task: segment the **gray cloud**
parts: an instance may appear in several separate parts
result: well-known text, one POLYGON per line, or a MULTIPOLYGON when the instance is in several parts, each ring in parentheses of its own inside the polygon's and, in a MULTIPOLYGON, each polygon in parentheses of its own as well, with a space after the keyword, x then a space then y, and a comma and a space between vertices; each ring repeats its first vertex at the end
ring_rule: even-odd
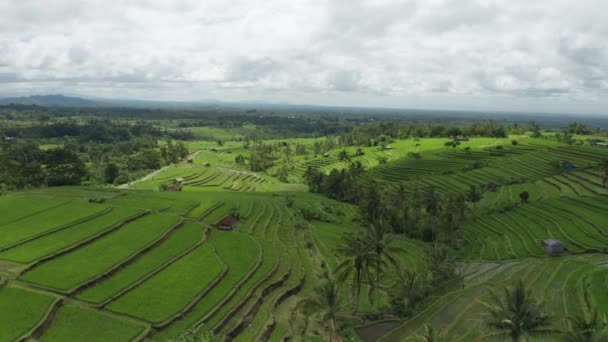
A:
POLYGON ((266 1, 234 0, 228 5, 222 0, 182 0, 169 2, 152 0, 116 1, 98 0, 70 1, 7 0, 0 3, 0 94, 25 94, 33 92, 67 92, 85 95, 178 100, 194 100, 212 97, 228 100, 256 100, 378 106, 506 109, 504 103, 520 110, 555 110, 555 99, 559 100, 559 110, 604 112, 608 105, 608 22, 604 18, 608 3, 602 0, 571 1, 567 0, 322 0, 266 1))

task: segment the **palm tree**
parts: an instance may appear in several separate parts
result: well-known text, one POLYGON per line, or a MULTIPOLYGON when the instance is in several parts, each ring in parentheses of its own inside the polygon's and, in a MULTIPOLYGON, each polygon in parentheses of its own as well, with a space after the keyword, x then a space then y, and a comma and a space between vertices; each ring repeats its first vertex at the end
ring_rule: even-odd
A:
POLYGON ((396 300, 403 302, 404 299, 407 300, 407 305, 412 308, 415 307, 418 302, 424 296, 422 296, 425 284, 418 273, 412 270, 405 270, 407 271, 398 272, 398 280, 390 290, 390 293, 393 301, 396 300))
POLYGON ((435 243, 432 247, 429 254, 428 259, 431 268, 432 280, 434 284, 438 284, 451 278, 455 275, 456 269, 453 255, 451 249, 447 245, 440 243, 435 243))
POLYGON ((328 278, 321 283, 315 290, 313 297, 301 301, 298 305, 299 310, 303 311, 306 315, 318 315, 319 321, 328 325, 330 336, 330 342, 333 341, 333 337, 336 329, 336 320, 343 315, 340 303, 339 288, 332 278, 328 278))
POLYGON ((423 334, 419 334, 413 337, 410 337, 405 340, 408 342, 444 342, 453 341, 454 338, 449 339, 445 331, 441 330, 436 330, 428 323, 423 326, 425 330, 423 334))
POLYGON ((447 198, 446 204, 441 213, 441 217, 445 224, 446 232, 445 239, 450 246, 454 246, 456 241, 454 234, 458 224, 458 222, 464 218, 464 209, 466 205, 463 198, 457 196, 447 198))
POLYGON ((602 178, 603 184, 605 187, 608 186, 608 160, 604 160, 600 165, 600 171, 603 172, 602 178))
POLYGON ((175 339, 171 340, 171 342, 219 342, 219 340, 213 332, 209 331, 201 331, 202 325, 196 328, 191 328, 187 330, 182 333, 175 339))
POLYGON ((479 190, 475 185, 471 185, 467 194, 467 198, 469 201, 473 203, 473 208, 476 209, 476 203, 480 201, 483 197, 483 194, 480 188, 479 190))
POLYGON ((518 342, 522 336, 526 336, 526 341, 529 333, 536 331, 549 324, 549 316, 540 310, 540 304, 535 301, 531 292, 526 290, 521 279, 514 288, 510 289, 505 286, 502 298, 492 290, 490 293, 490 297, 494 304, 483 304, 486 306, 488 315, 488 324, 492 327, 502 330, 508 331, 513 341, 518 342))
POLYGON ((370 270, 375 263, 375 255, 370 244, 362 238, 345 235, 342 244, 337 250, 344 258, 337 266, 335 270, 338 281, 343 282, 353 276, 353 284, 355 295, 355 311, 358 309, 361 285, 364 283, 373 284, 373 282, 370 270))
POLYGON ((376 274, 375 285, 377 298, 379 295, 379 289, 380 279, 383 269, 382 269, 387 260, 391 264, 398 270, 400 267, 396 258, 395 254, 404 251, 399 247, 395 246, 391 235, 386 227, 381 223, 379 224, 372 224, 366 232, 364 239, 367 241, 375 255, 375 260, 376 264, 375 268, 376 274))
POLYGON ((590 319, 588 320, 583 316, 570 317, 569 319, 572 324, 572 330, 566 332, 567 340, 573 342, 596 342, 608 340, 608 321, 606 317, 600 318, 597 309, 593 308, 590 319))
POLYGON ((427 188, 424 199, 424 205, 427 213, 431 222, 432 241, 435 241, 436 237, 436 230, 435 232, 436 224, 436 217, 439 210, 440 210, 441 200, 440 196, 433 186, 427 188))

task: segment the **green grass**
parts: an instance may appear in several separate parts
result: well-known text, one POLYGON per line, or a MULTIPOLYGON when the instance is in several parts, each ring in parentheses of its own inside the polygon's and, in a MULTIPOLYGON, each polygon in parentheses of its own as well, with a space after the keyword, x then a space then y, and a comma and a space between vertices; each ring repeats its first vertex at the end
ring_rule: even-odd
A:
POLYGON ((89 216, 100 212, 107 208, 102 205, 77 202, 73 202, 66 205, 62 205, 57 207, 22 219, 5 225, 0 228, 0 246, 6 246, 54 229, 76 221, 81 220, 89 216))
POLYGON ((145 327, 131 322, 89 309, 83 308, 68 304, 59 309, 49 329, 45 332, 40 340, 44 342, 82 341, 93 342, 97 341, 101 342, 114 341, 112 342, 131 341, 144 331, 145 327))
POLYGON ((43 212, 51 208, 63 205, 69 203, 66 201, 59 201, 48 198, 32 196, 28 196, 10 195, 11 196, 0 197, 0 212, 3 213, 0 219, 0 228, 5 225, 20 219, 22 219, 35 214, 43 212))
POLYGON ((228 266, 229 270, 225 278, 201 301, 196 305, 190 313, 154 337, 162 340, 175 337, 182 331, 187 329, 218 305, 234 288, 240 282, 245 279, 245 275, 250 272, 257 261, 260 251, 257 245, 251 237, 237 232, 231 232, 213 231, 210 242, 215 248, 219 256, 228 266))
POLYGON ((112 227, 125 219, 133 216, 137 214, 140 210, 126 207, 124 208, 115 208, 108 213, 93 219, 87 221, 45 236, 20 245, 10 249, 0 252, 0 259, 4 259, 21 263, 30 263, 40 258, 53 253, 112 227))
POLYGON ((54 297, 31 291, 18 287, 8 286, 0 289, 0 341, 12 341, 27 333, 36 326, 46 313, 55 299, 54 297))
POLYGON ((203 227, 199 223, 188 222, 178 229, 164 242, 125 268, 120 270, 116 274, 99 284, 84 291, 77 296, 80 299, 95 303, 103 302, 132 283, 145 276, 184 251, 202 239, 203 227))
POLYGON ((171 227, 178 222, 178 218, 161 214, 152 214, 143 217, 100 239, 75 251, 42 264, 21 276, 20 279, 26 281, 62 290, 67 290, 86 281, 116 265, 150 243, 157 239, 171 227))
MULTIPOLYGON (((340 259, 336 252, 343 234, 353 234, 362 221, 357 207, 304 192, 304 185, 279 183, 275 173, 286 159, 279 155, 274 168, 253 175, 246 172, 247 166, 235 164, 235 156, 249 154, 240 141, 228 141, 221 148, 212 140, 188 142, 193 149, 202 149, 193 162, 174 165, 133 187, 140 190, 117 190, 74 187, 39 189, 0 198, 0 233, 5 230, 11 234, 0 235, 0 246, 23 241, 87 215, 89 209, 114 208, 109 213, 0 251, 0 259, 27 264, 89 239, 142 210, 155 212, 100 238, 32 268, 17 279, 63 291, 73 289, 130 259, 183 218, 186 223, 153 248, 137 256, 97 284, 77 294, 62 307, 41 340, 49 341, 94 340, 112 341, 133 340, 145 327, 135 323, 137 319, 157 324, 177 316, 176 320, 151 336, 156 342, 171 339, 199 322, 206 331, 226 321, 219 334, 225 334, 244 321, 246 326, 235 340, 254 341, 273 320, 278 325, 270 340, 279 340, 292 333, 292 325, 298 335, 306 325, 304 321, 291 322, 298 301, 311 295, 325 269, 333 269, 340 259), (208 242, 177 258, 201 238, 203 228, 225 216, 234 207, 242 214, 237 231, 226 232, 213 229, 208 242), (318 212, 322 218, 303 229, 294 229, 292 221, 304 207, 318 212), (182 193, 158 192, 159 185, 180 177, 186 182, 182 193), (279 304, 280 295, 295 287, 303 276, 307 279, 302 290, 279 304), (262 295, 262 291, 282 277, 291 266, 291 273, 283 285, 262 295), (88 198, 107 198, 103 205, 86 203, 88 198), (253 317, 245 317, 260 298, 261 304, 253 317), (288 209, 286 195, 294 195, 295 205, 288 209), (202 215, 217 203, 222 204, 202 219, 202 215), (103 311, 84 302, 105 304, 103 311), (249 274, 263 255, 259 269, 249 274), (176 316, 191 304, 191 310, 176 316)), ((590 168, 608 153, 587 147, 558 145, 555 141, 521 138, 519 146, 511 146, 510 139, 474 138, 456 149, 444 147, 447 138, 392 141, 390 152, 377 147, 363 147, 364 155, 352 158, 363 163, 369 178, 393 187, 403 185, 408 189, 433 185, 442 193, 465 193, 471 185, 500 184, 497 192, 486 192, 476 214, 458 227, 465 239, 458 253, 459 265, 463 270, 464 282, 432 293, 388 340, 400 340, 420 330, 425 322, 448 331, 451 339, 471 340, 489 331, 482 320, 487 291, 523 279, 556 317, 552 327, 563 325, 563 316, 587 313, 590 302, 606 313, 607 258, 600 254, 573 255, 592 247, 599 250, 608 247, 608 230, 605 225, 608 200, 597 169, 590 168), (552 236, 565 242, 571 253, 563 258, 546 258, 538 240, 552 236), (564 174, 551 168, 553 160, 572 160, 578 170, 564 174), (530 193, 529 203, 519 205, 522 190, 530 193), (408 152, 421 152, 422 159, 407 157, 408 152), (474 162, 482 162, 481 168, 472 169, 474 162), (491 148, 496 144, 505 146, 501 151, 491 148), (380 166, 380 157, 389 161, 380 166)), ((15 286, 13 279, 20 265, 1 261, 0 274, 9 281, 0 291, 0 312, 19 312, 21 301, 28 314, 14 324, 12 316, 0 322, 0 335, 9 330, 12 340, 38 322, 54 298, 15 286), (27 301, 31 296, 42 296, 45 302, 27 301)), ((270 143, 297 143, 307 145, 308 155, 290 155, 288 180, 299 183, 308 165, 324 171, 347 168, 349 163, 338 159, 339 148, 329 151, 329 158, 312 153, 316 138, 306 139, 279 139, 270 143)), ((405 252, 396 257, 405 268, 424 275, 429 268, 425 257, 430 245, 401 235, 392 237, 405 252)), ((216 138, 242 137, 243 130, 201 128, 195 133, 216 138)), ((385 293, 374 304, 363 298, 358 310, 363 313, 390 306, 385 293)), ((320 325, 310 322, 305 340, 321 340, 316 334, 320 325)), ((399 280, 391 267, 380 280, 386 286, 399 280)), ((347 152, 354 154, 357 147, 347 147, 347 152)))
POLYGON ((200 292, 209 286, 220 274, 225 266, 215 253, 212 246, 205 244, 196 249, 130 292, 108 305, 108 309, 113 311, 127 314, 154 322, 160 322, 169 318, 187 305, 200 292))

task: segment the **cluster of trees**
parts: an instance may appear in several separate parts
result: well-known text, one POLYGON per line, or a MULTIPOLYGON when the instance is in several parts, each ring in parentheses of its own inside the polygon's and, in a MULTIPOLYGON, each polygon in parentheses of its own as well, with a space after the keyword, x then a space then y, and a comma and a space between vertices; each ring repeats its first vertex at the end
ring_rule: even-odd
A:
POLYGON ((20 189, 30 187, 86 184, 125 183, 143 175, 164 165, 177 162, 188 155, 188 150, 182 142, 174 143, 170 141, 163 146, 158 147, 158 129, 141 122, 130 125, 110 122, 106 120, 94 120, 86 123, 78 124, 72 121, 56 123, 45 126, 31 126, 6 129, 0 135, 5 137, 0 144, 0 183, 4 189, 20 189), (47 148, 43 149, 39 146, 47 144, 47 148))
POLYGON ((430 267, 428 272, 418 272, 404 269, 398 260, 398 254, 404 252, 396 243, 388 227, 376 224, 372 224, 354 234, 344 235, 337 251, 341 258, 339 263, 333 271, 327 271, 322 282, 317 288, 313 296, 300 302, 298 306, 300 311, 307 315, 316 316, 323 325, 327 327, 330 342, 338 329, 337 320, 351 319, 357 316, 361 296, 365 294, 373 304, 380 299, 380 291, 386 291, 391 299, 392 313, 399 316, 406 316, 413 313, 413 308, 439 288, 456 277, 456 268, 451 249, 440 243, 434 244, 426 258, 430 267), (399 280, 388 287, 380 282, 383 276, 388 271, 397 272, 399 280), (349 289, 345 298, 344 288, 349 289))
POLYGON ((364 179, 360 176, 365 172, 363 167, 359 161, 350 164, 350 168, 341 170, 334 169, 328 175, 317 169, 310 167, 305 174, 305 180, 311 192, 321 193, 333 199, 358 204, 367 221, 373 224, 380 224, 390 228, 391 233, 400 234, 430 242, 435 242, 439 241, 455 247, 459 236, 459 223, 465 218, 467 203, 475 204, 483 198, 483 189, 473 186, 467 194, 447 194, 439 192, 433 187, 422 188, 414 187, 407 190, 404 186, 394 189, 364 179))
POLYGON ((39 149, 37 144, 29 142, 17 142, 9 144, 3 144, 0 153, 0 183, 5 190, 18 189, 28 187, 37 187, 45 185, 53 186, 56 185, 75 185, 80 184, 81 180, 87 173, 86 166, 76 150, 65 148, 56 148, 45 151, 39 149))
POLYGON ((148 123, 141 121, 134 123, 126 123, 116 122, 106 119, 99 119, 95 118, 83 123, 73 119, 69 119, 51 123, 33 123, 16 127, 11 127, 1 130, 0 134, 16 138, 45 139, 73 137, 77 142, 94 142, 102 144, 129 141, 136 137, 148 136, 159 137, 163 134, 159 129, 148 123))
POLYGON ((339 146, 375 146, 388 143, 395 139, 419 138, 430 137, 481 136, 502 138, 507 136, 508 132, 506 127, 494 121, 488 121, 463 125, 442 124, 434 123, 405 123, 393 121, 381 121, 358 126, 354 128, 350 132, 340 136, 339 141, 339 146))

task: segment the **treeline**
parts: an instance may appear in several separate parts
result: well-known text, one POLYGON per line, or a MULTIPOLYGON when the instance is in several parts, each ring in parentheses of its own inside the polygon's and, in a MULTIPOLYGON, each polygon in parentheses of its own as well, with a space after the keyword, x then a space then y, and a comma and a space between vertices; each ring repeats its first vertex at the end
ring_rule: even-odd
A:
POLYGON ((396 189, 361 179, 365 170, 359 161, 350 164, 349 169, 339 170, 333 169, 328 175, 310 166, 306 171, 305 180, 311 192, 320 193, 337 200, 358 204, 368 224, 376 224, 388 227, 391 233, 405 235, 409 237, 429 242, 442 242, 455 247, 459 240, 459 223, 464 219, 468 201, 474 204, 482 199, 483 194, 481 188, 471 188, 467 194, 451 195, 439 192, 433 187, 407 189, 402 186, 396 189))
POLYGON ((174 143, 170 141, 158 147, 159 131, 155 128, 144 123, 137 123, 132 125, 116 124, 106 120, 95 120, 79 125, 72 122, 50 124, 45 127, 28 127, 7 129, 0 133, 3 137, 0 143, 0 188, 6 190, 21 189, 31 187, 88 184, 121 184, 131 181, 165 165, 178 162, 189 154, 187 147, 181 142, 174 143))
POLYGON ((134 124, 118 123, 113 122, 107 119, 103 120, 95 119, 83 123, 70 119, 66 121, 47 123, 32 123, 29 125, 21 127, 13 127, 0 130, 0 134, 9 137, 37 139, 45 139, 69 137, 77 137, 77 140, 85 142, 111 143, 131 140, 136 137, 146 136, 157 137, 161 137, 161 130, 145 122, 141 121, 134 124))
POLYGON ((369 146, 376 145, 381 142, 385 142, 398 139, 437 137, 478 136, 503 138, 507 136, 509 132, 506 127, 494 121, 489 121, 460 125, 442 124, 436 123, 434 124, 406 123, 391 121, 381 121, 354 127, 351 132, 344 134, 339 137, 339 145, 343 147, 346 146, 369 146))
MULTIPOLYGON (((230 109, 154 109, 132 108, 64 108, 29 106, 18 105, 14 106, 0 106, 0 119, 11 121, 29 122, 35 132, 31 134, 39 136, 43 134, 40 130, 47 132, 46 135, 52 135, 54 130, 61 129, 73 135, 79 131, 74 119, 72 124, 53 124, 51 129, 45 124, 61 118, 83 118, 87 120, 96 120, 103 118, 110 120, 126 119, 132 121, 150 121, 154 120, 164 124, 170 123, 179 130, 169 131, 165 134, 174 135, 175 139, 189 140, 196 137, 187 129, 191 127, 209 126, 227 128, 235 128, 247 125, 255 125, 258 129, 252 133, 256 138, 285 138, 294 136, 311 137, 340 134, 350 131, 356 125, 367 121, 365 117, 355 116, 344 117, 337 114, 310 112, 305 115, 292 114, 288 111, 283 112, 230 109)), ((158 129, 154 134, 161 134, 158 129)))

